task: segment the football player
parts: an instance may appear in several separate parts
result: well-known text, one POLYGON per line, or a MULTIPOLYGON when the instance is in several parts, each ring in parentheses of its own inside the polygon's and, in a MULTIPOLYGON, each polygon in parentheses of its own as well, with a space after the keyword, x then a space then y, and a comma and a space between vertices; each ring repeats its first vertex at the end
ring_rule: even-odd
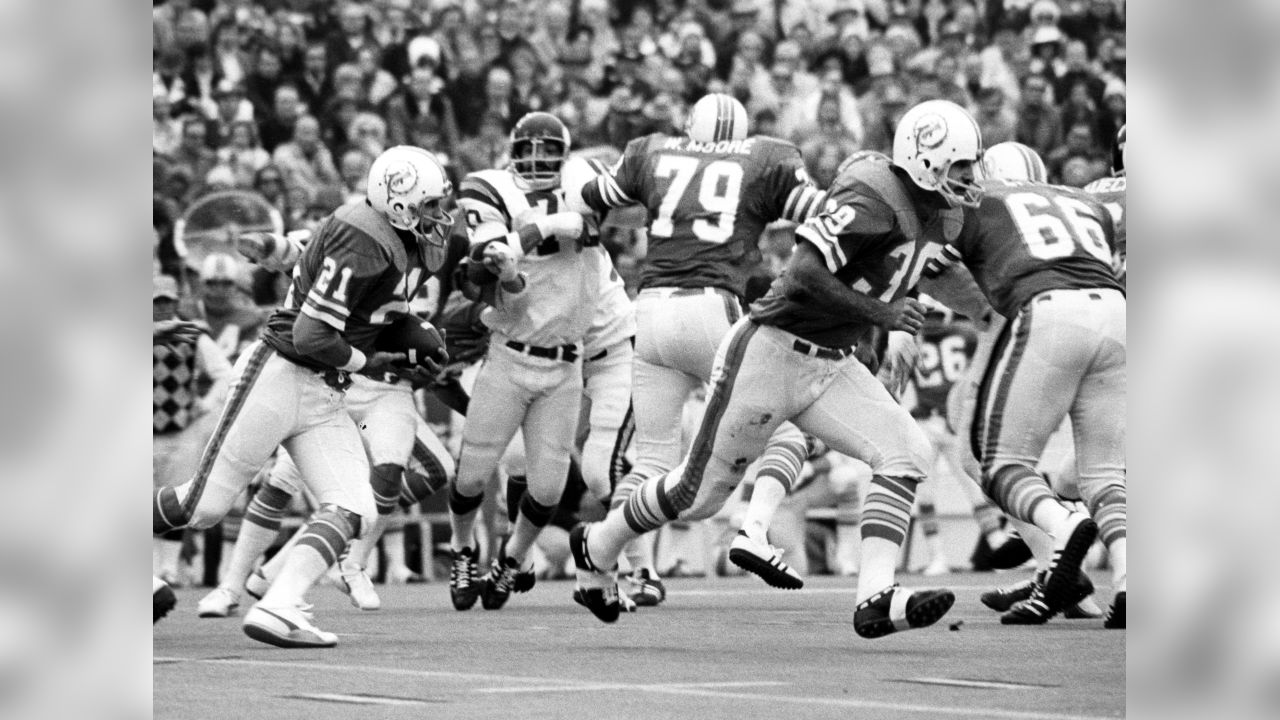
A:
POLYGON ((854 631, 866 639, 931 625, 951 609, 956 595, 947 589, 909 591, 896 584, 894 576, 917 486, 925 477, 929 442, 907 412, 854 353, 876 328, 917 333, 923 323, 923 305, 909 297, 923 267, 960 230, 964 209, 976 205, 981 195, 972 175, 983 150, 978 124, 962 107, 946 101, 928 101, 905 112, 895 133, 893 158, 862 152, 844 163, 827 195, 826 209, 797 229, 797 245, 786 269, 747 316, 736 322, 718 348, 706 411, 688 455, 672 472, 646 481, 632 493, 624 509, 612 511, 604 521, 575 527, 570 540, 587 606, 601 621, 614 622, 619 613, 613 561, 625 540, 676 519, 700 519, 717 512, 741 480, 746 466, 764 451, 775 431, 787 420, 840 453, 864 460, 874 471, 862 508, 861 558, 854 618, 854 631))
POLYGON ((344 206, 323 221, 299 260, 285 305, 273 313, 260 340, 251 345, 236 364, 229 398, 195 476, 178 488, 163 488, 153 497, 153 528, 156 534, 187 526, 201 528, 217 523, 279 445, 286 447, 321 506, 287 556, 281 574, 243 620, 244 633, 258 641, 284 647, 333 647, 338 637, 315 626, 303 595, 336 560, 351 539, 371 532, 379 517, 368 479, 370 468, 357 427, 344 408, 343 395, 354 371, 377 372, 407 361, 407 353, 375 350, 378 335, 389 324, 388 311, 400 309, 426 275, 444 262, 444 246, 435 239, 447 231, 453 219, 442 208, 453 189, 436 157, 418 148, 399 146, 386 150, 371 166, 366 202, 344 206))
POLYGON ((1043 582, 1001 617, 1004 624, 1041 624, 1078 601, 1085 578, 1080 565, 1099 532, 1118 567, 1116 607, 1124 605, 1127 542, 1124 440, 1126 330, 1124 292, 1112 269, 1115 232, 1110 212, 1087 193, 1031 182, 989 182, 981 205, 967 215, 963 230, 938 261, 941 267, 962 260, 994 309, 1008 320, 990 352, 990 359, 977 364, 986 368, 977 390, 970 439, 974 455, 980 458, 984 491, 1012 517, 1036 526, 1052 538, 1052 558, 1043 582), (1047 440, 1069 413, 1074 431, 1080 492, 1091 513, 1077 512, 1062 503, 1036 467, 1047 440))
MULTIPOLYGON (((354 373, 345 396, 346 411, 356 423, 371 466, 370 481, 379 517, 368 535, 353 541, 340 556, 338 568, 342 586, 358 609, 371 611, 380 609, 381 601, 366 570, 367 559, 390 524, 397 506, 407 507, 423 500, 445 485, 455 469, 451 456, 417 411, 412 390, 415 380, 422 381, 421 372, 382 371, 374 374, 354 373)), ((244 591, 259 599, 282 565, 277 560, 254 572, 255 563, 276 539, 284 513, 300 486, 295 460, 286 452, 279 454, 269 479, 251 500, 220 585, 201 599, 196 610, 200 617, 227 617, 235 612, 244 591)), ((272 270, 289 272, 304 247, 301 237, 269 237, 258 234, 242 238, 239 247, 251 260, 272 270)), ((467 247, 465 229, 459 227, 427 241, 432 244, 449 243, 442 263, 431 272, 432 276, 451 274, 467 247)), ((414 278, 395 294, 396 305, 383 308, 396 321, 395 329, 414 322, 406 314, 415 298, 406 288, 421 288, 424 283, 414 278)), ((428 375, 438 366, 436 360, 448 361, 446 356, 425 359, 428 375)), ((414 268, 410 272, 422 275, 425 268, 414 268)))
POLYGON ((469 610, 479 598, 486 609, 501 609, 512 592, 528 592, 536 580, 527 556, 540 530, 548 524, 563 492, 581 408, 583 342, 595 314, 600 294, 600 279, 609 258, 598 242, 598 229, 578 212, 566 211, 560 185, 561 172, 570 150, 570 136, 562 121, 549 113, 533 112, 521 118, 511 132, 509 167, 472 172, 460 184, 460 202, 474 237, 467 277, 488 307, 481 316, 490 333, 487 356, 475 380, 464 429, 457 476, 450 489, 451 547, 454 559, 450 580, 451 600, 456 610, 469 610), (517 431, 523 429, 528 483, 512 533, 481 580, 478 576, 475 525, 487 484, 517 431))
MULTIPOLYGON (((768 223, 781 219, 802 223, 824 205, 824 194, 810 183, 797 147, 787 142, 762 136, 749 137, 746 110, 739 101, 722 93, 702 97, 692 108, 683 137, 655 134, 631 141, 616 165, 606 174, 579 187, 566 188, 570 207, 584 206, 598 212, 637 202, 649 211, 648 244, 636 304, 637 330, 632 389, 637 463, 614 492, 614 509, 626 509, 628 497, 643 480, 663 476, 678 464, 681 454, 680 415, 688 395, 710 381, 718 344, 742 314, 742 300, 751 267, 748 256, 768 223)), ((776 548, 768 544, 763 523, 753 522, 734 541, 736 561, 774 586, 798 588, 799 576, 782 561, 776 548)), ((804 437, 792 424, 776 425, 775 443, 803 460, 804 437)), ((772 492, 768 480, 756 489, 763 496, 784 496, 799 470, 799 464, 787 462, 772 492)), ((759 520, 767 519, 767 505, 762 502, 759 520)), ((633 518, 636 530, 648 522, 633 518)))

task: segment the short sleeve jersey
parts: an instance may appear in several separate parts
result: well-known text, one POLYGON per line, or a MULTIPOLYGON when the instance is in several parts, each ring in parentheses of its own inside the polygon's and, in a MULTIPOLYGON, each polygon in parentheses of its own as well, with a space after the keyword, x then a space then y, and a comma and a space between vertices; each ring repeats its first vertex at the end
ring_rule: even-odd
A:
MULTIPOLYGON (((878 153, 868 153, 854 162, 846 163, 828 191, 824 210, 797 229, 797 243, 807 243, 817 249, 836 278, 853 289, 888 303, 905 296, 916 284, 926 261, 942 253, 945 219, 956 215, 944 213, 940 197, 935 207, 915 207, 891 196, 906 197, 905 192, 892 193, 892 182, 903 188, 911 181, 893 169, 887 157, 878 153), (912 212, 919 220, 920 231, 916 239, 909 238, 903 215, 912 212)), ((836 315, 806 297, 788 298, 782 291, 782 280, 775 280, 768 293, 750 307, 751 316, 762 324, 777 326, 823 347, 852 347, 865 338, 872 324, 836 315)))
POLYGON ((762 136, 733 141, 699 143, 688 138, 656 134, 630 141, 617 164, 583 189, 583 200, 596 211, 633 203, 644 205, 648 214, 648 247, 639 287, 722 288, 742 297, 753 265, 749 257, 766 225, 781 218, 801 222, 821 207, 823 193, 810 183, 797 147, 787 142, 762 136))
POLYGON ((304 366, 322 368, 322 364, 299 353, 294 346, 293 325, 299 313, 307 315, 336 329, 350 345, 367 354, 372 352, 377 335, 388 324, 387 313, 411 311, 409 305, 429 275, 413 238, 404 238, 366 203, 343 206, 321 223, 294 269, 292 282, 284 303, 272 316, 263 335, 264 341, 283 355, 304 366))
POLYGON ((1115 233, 1110 214, 1099 201, 1084 190, 1043 184, 987 182, 984 197, 978 208, 966 211, 964 225, 957 240, 944 251, 944 260, 962 260, 997 312, 1011 319, 1036 294, 1053 289, 1123 289, 1111 267, 1115 233))
POLYGON ((939 314, 930 313, 920 333, 920 355, 912 378, 916 393, 916 406, 911 413, 917 417, 927 417, 934 414, 945 417, 947 397, 954 383, 964 376, 976 347, 977 336, 972 324, 966 321, 948 320, 939 314))

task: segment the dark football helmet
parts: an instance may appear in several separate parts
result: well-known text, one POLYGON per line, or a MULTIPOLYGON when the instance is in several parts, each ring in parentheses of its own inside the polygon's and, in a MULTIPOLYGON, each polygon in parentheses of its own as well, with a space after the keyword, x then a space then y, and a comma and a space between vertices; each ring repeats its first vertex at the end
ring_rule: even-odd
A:
POLYGON ((533 190, 548 190, 559 186, 561 169, 570 152, 570 134, 565 124, 553 115, 543 112, 532 112, 523 116, 517 123, 512 131, 510 139, 510 169, 533 190))

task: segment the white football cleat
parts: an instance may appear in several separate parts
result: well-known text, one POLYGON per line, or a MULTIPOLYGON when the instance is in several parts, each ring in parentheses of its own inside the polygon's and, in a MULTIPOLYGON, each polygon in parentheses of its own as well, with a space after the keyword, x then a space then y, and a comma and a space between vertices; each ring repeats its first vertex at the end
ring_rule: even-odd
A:
POLYGON ((349 596, 353 605, 363 611, 378 611, 381 606, 381 600, 374 587, 371 579, 365 569, 353 563, 339 562, 338 567, 341 587, 349 596))
POLYGON ((260 642, 284 648, 319 648, 336 646, 338 640, 337 635, 320 630, 312 624, 311 605, 287 606, 267 608, 258 603, 249 610, 243 621, 243 630, 247 636, 260 642))
POLYGON ((754 538, 743 529, 738 531, 730 546, 729 559, 737 566, 760 577, 772 587, 784 589, 798 589, 803 587, 804 581, 796 571, 782 561, 781 556, 783 551, 769 544, 766 539, 754 538))
POLYGON ((239 605, 239 594, 231 589, 219 586, 202 598, 197 605, 197 615, 201 618, 225 618, 235 614, 239 605))

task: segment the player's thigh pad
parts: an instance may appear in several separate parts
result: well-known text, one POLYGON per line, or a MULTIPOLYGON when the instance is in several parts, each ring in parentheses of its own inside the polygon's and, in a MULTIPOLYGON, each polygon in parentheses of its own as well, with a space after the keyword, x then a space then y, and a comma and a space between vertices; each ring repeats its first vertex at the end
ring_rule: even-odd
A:
POLYGON ((351 387, 347 390, 346 405, 348 412, 357 425, 371 465, 375 466, 389 464, 404 467, 413 447, 418 415, 411 387, 404 383, 393 385, 357 375, 351 387))
POLYGON ((519 427, 536 392, 536 372, 520 361, 523 357, 499 342, 491 342, 488 355, 480 369, 473 388, 464 429, 456 483, 461 494, 471 496, 481 493, 519 427))
POLYGON ((802 387, 814 379, 785 365, 791 359, 783 353, 804 357, 783 347, 773 336, 781 332, 744 319, 735 325, 721 346, 712 375, 707 405, 685 462, 668 479, 668 497, 681 519, 701 519, 716 514, 740 483, 748 466, 763 453, 775 431, 804 404, 802 387))
POLYGON ((827 363, 835 367, 828 371, 818 396, 794 421, 802 430, 819 438, 836 451, 858 459, 870 465, 874 474, 891 477, 925 477, 929 468, 931 448, 928 440, 915 420, 889 393, 864 365, 853 357, 836 360, 823 360, 794 354, 810 363, 827 363))
POLYGON ((339 400, 323 413, 319 407, 311 416, 312 421, 306 428, 283 443, 297 466, 303 483, 313 493, 319 505, 333 505, 361 516, 361 536, 371 528, 378 515, 369 481, 370 467, 355 424, 339 400))
POLYGON ((580 364, 549 361, 556 364, 544 368, 541 377, 545 384, 528 408, 522 427, 525 443, 529 495, 543 505, 553 505, 559 501, 565 484, 579 419, 582 392, 581 369, 580 364))
POLYGON ((196 528, 209 527, 221 520, 237 498, 282 442, 304 424, 306 399, 323 390, 340 399, 340 394, 327 387, 318 375, 283 358, 261 343, 251 347, 236 365, 227 401, 192 479, 186 486, 185 502, 191 504, 190 525, 196 528))
POLYGON ((975 437, 981 448, 983 472, 990 474, 1002 467, 1014 464, 1035 468, 1050 437, 1057 429, 1073 404, 1083 376, 1095 353, 1096 333, 1080 315, 1088 307, 1074 291, 1052 291, 1038 295, 1028 303, 1011 322, 996 349, 992 363, 979 390, 975 437))

